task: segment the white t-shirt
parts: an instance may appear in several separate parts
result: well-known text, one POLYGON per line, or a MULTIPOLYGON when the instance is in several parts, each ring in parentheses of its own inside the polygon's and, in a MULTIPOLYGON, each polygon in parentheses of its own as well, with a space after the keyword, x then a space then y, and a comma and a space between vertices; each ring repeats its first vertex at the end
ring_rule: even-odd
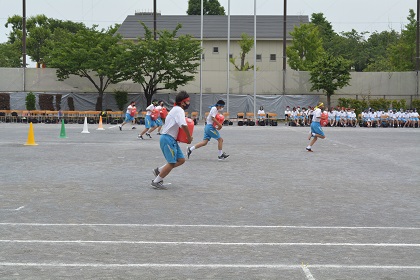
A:
POLYGON ((320 108, 316 108, 318 109, 315 109, 313 113, 313 117, 312 121, 315 122, 320 122, 321 116, 322 113, 320 108))
POLYGON ((152 104, 150 104, 146 109, 147 113, 146 111, 146 115, 151 115, 153 110, 154 110, 155 106, 152 104))
POLYGON ((209 124, 213 125, 213 119, 211 118, 215 118, 218 112, 217 108, 215 107, 217 106, 213 106, 210 111, 208 116, 206 120, 207 124, 209 124))
POLYGON ((130 104, 127 108, 126 114, 131 114, 131 112, 133 108, 134 107, 130 104))
POLYGON ((258 115, 263 114, 265 115, 265 111, 263 110, 258 110, 258 114, 257 112, 258 115))
POLYGON ((177 138, 179 129, 182 125, 187 126, 187 124, 185 118, 185 112, 182 108, 178 106, 174 106, 169 112, 165 120, 165 123, 162 130, 162 134, 167 134, 171 136, 175 139, 177 138))

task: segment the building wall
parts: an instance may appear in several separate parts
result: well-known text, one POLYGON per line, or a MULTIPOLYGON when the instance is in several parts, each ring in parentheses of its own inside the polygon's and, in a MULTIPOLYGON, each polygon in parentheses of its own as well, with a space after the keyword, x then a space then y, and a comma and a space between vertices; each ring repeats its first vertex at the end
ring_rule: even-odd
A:
MULTIPOLYGON (((282 41, 264 40, 266 41, 258 41, 256 54, 261 56, 261 60, 257 61, 258 70, 263 71, 281 71, 283 68, 283 63, 282 59, 283 55, 283 50, 282 41), (270 60, 271 55, 276 55, 276 60, 270 60)), ((227 71, 227 40, 208 40, 203 42, 204 54, 205 58, 203 64, 203 70, 208 71, 227 71), (214 47, 218 48, 218 52, 214 52, 214 47)), ((236 65, 240 66, 240 54, 241 50, 237 40, 231 40, 230 47, 230 53, 236 60, 236 65)), ((252 65, 254 64, 254 59, 255 51, 253 47, 246 57, 245 61, 252 65)), ((234 65, 230 64, 230 69, 234 71, 234 65)), ((291 69, 290 68, 287 64, 287 69, 291 69)))
MULTIPOLYGON (((390 73, 386 72, 366 73, 352 72, 350 85, 338 90, 332 99, 332 105, 335 105, 339 97, 366 99, 375 98, 398 99, 406 99, 408 105, 414 99, 419 99, 418 85, 420 80, 416 72, 396 72, 390 73)), ((59 82, 55 74, 55 69, 45 68, 38 69, 34 68, 29 68, 24 71, 20 68, 0 68, 0 92, 28 92, 67 93, 98 93, 93 85, 86 79, 73 76, 64 81, 59 82)), ((285 71, 285 91, 283 91, 283 70, 265 71, 257 70, 256 95, 319 95, 322 101, 326 96, 321 92, 310 92, 309 72, 301 72, 290 70, 285 71)), ((208 70, 204 69, 202 77, 202 92, 212 94, 227 94, 227 70, 208 70)), ((254 95, 254 71, 239 72, 231 69, 229 73, 229 94, 254 95)), ((141 86, 130 81, 126 81, 118 84, 109 86, 106 92, 110 93, 116 90, 122 90, 131 93, 143 93, 141 86)), ((194 81, 184 86, 179 87, 178 90, 185 90, 190 93, 200 93, 200 74, 196 73, 194 81)), ((172 93, 172 89, 158 92, 161 93, 172 93)))

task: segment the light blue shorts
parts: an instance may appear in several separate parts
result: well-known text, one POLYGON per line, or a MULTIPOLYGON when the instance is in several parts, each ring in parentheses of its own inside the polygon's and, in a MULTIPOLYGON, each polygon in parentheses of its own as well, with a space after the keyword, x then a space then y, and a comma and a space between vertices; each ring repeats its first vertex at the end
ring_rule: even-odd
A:
POLYGON ((320 124, 320 122, 312 122, 311 125, 311 133, 320 134, 318 135, 324 136, 325 136, 325 135, 320 124))
POLYGON ((163 124, 162 120, 159 116, 157 120, 155 120, 155 124, 158 126, 162 126, 163 124))
POLYGON ((164 134, 160 136, 160 147, 167 162, 170 163, 175 163, 179 160, 177 159, 185 158, 183 153, 178 143, 172 136, 165 134, 164 134))
POLYGON ((218 130, 211 124, 206 124, 205 128, 204 129, 204 135, 203 140, 211 140, 209 139, 213 138, 217 140, 221 137, 218 130))
POLYGON ((145 127, 148 128, 154 127, 156 126, 156 122, 153 120, 152 119, 150 115, 146 115, 145 118, 145 127))
POLYGON ((126 123, 130 122, 134 120, 134 117, 132 116, 128 113, 126 113, 125 116, 125 121, 126 123))

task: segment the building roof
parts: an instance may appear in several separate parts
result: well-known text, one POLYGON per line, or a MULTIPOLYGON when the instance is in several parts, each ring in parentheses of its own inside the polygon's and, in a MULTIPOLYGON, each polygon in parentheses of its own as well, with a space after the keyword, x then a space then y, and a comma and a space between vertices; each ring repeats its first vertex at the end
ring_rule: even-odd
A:
MULTIPOLYGON (((178 23, 182 23, 182 28, 178 31, 177 36, 182 35, 189 34, 196 38, 200 38, 201 26, 201 15, 163 15, 157 14, 156 19, 157 30, 161 30, 165 29, 173 31, 178 23)), ((283 40, 283 16, 269 15, 257 15, 256 25, 257 31, 257 39, 262 40, 283 40)), ((144 30, 140 22, 143 22, 149 28, 153 30, 154 23, 153 14, 146 14, 141 13, 133 15, 128 15, 118 30, 118 33, 122 35, 124 39, 136 39, 144 36, 144 30)), ((228 16, 216 15, 205 15, 203 19, 203 39, 226 39, 228 35, 228 16)), ((240 39, 243 32, 253 37, 254 32, 254 15, 230 15, 230 21, 231 29, 230 34, 231 40, 240 39)), ((287 15, 287 38, 291 38, 289 33, 293 30, 294 26, 309 22, 308 16, 300 15, 302 16, 287 15)))

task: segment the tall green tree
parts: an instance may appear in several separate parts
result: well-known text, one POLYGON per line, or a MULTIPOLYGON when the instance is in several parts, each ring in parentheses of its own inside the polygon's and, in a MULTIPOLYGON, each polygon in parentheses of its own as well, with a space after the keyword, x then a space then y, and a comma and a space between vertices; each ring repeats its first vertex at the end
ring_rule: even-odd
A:
POLYGON ((293 70, 302 71, 309 71, 312 65, 318 58, 321 55, 325 52, 324 50, 322 41, 318 27, 314 24, 310 23, 308 24, 303 24, 299 26, 295 26, 293 31, 290 33, 292 37, 292 44, 286 48, 286 54, 288 59, 288 63, 293 70))
MULTIPOLYGON (((203 0, 203 14, 206 15, 225 15, 225 10, 223 6, 221 6, 218 0, 203 0)), ((201 15, 201 0, 189 0, 187 14, 190 15, 201 15)))
POLYGON ((400 34, 394 30, 388 31, 383 31, 379 33, 377 32, 372 33, 366 42, 366 50, 368 54, 368 64, 364 71, 369 72, 378 72, 389 71, 393 68, 388 57, 388 50, 391 46, 396 44, 400 38, 400 34))
POLYGON ((117 66, 125 49, 123 44, 119 44, 121 37, 115 34, 117 27, 112 27, 105 30, 98 31, 95 26, 92 28, 81 30, 74 34, 62 31, 59 36, 60 40, 54 40, 50 48, 49 56, 45 60, 52 68, 57 68, 56 73, 58 78, 62 81, 69 78, 72 75, 87 79, 92 83, 99 93, 96 105, 96 110, 102 111, 102 106, 103 94, 110 84, 115 84, 125 79, 121 76, 121 71, 117 66))
MULTIPOLYGON (((54 32, 58 29, 63 29, 74 34, 79 30, 86 29, 85 25, 82 23, 77 23, 69 21, 63 21, 46 17, 45 15, 37 15, 28 18, 26 22, 27 39, 26 44, 26 51, 31 60, 37 62, 38 68, 42 62, 43 64, 43 58, 48 55, 47 53, 49 49, 44 48, 48 41, 52 39, 54 32)), ((7 22, 4 26, 11 27, 11 31, 8 36, 8 42, 12 44, 22 46, 22 17, 18 15, 13 16, 8 18, 7 22)))
POLYGON ((327 20, 323 14, 324 13, 313 13, 311 16, 310 22, 316 26, 318 27, 319 33, 322 40, 323 47, 325 51, 330 52, 334 49, 334 42, 335 38, 339 35, 333 30, 332 24, 328 21, 327 20))
POLYGON ((21 57, 22 57, 20 50, 20 47, 15 44, 7 43, 8 42, 0 44, 0 67, 12 68, 16 68, 21 67, 22 63, 21 57))
POLYGON ((241 33, 241 39, 238 43, 240 47, 241 50, 240 55, 240 63, 238 66, 236 63, 236 58, 234 57, 230 58, 230 62, 234 65, 235 69, 239 71, 247 71, 254 68, 254 66, 249 64, 249 62, 246 62, 246 55, 250 52, 253 47, 254 43, 254 38, 245 33, 241 33))
POLYGON ((332 55, 327 53, 323 53, 312 65, 310 71, 310 81, 312 84, 311 91, 318 90, 316 91, 322 90, 326 94, 327 98, 327 105, 329 109, 331 102, 331 97, 335 92, 335 91, 344 87, 348 85, 351 78, 349 70, 350 68, 351 62, 339 56, 332 55))
POLYGON ((401 32, 401 36, 397 43, 392 45, 388 48, 388 55, 390 62, 392 66, 392 71, 414 71, 416 68, 416 31, 417 25, 416 16, 413 9, 409 9, 409 15, 407 18, 409 22, 401 32))
POLYGON ((134 82, 140 84, 142 87, 148 104, 150 104, 153 96, 157 91, 166 89, 177 90, 179 86, 185 85, 194 79, 194 75, 197 71, 199 64, 200 56, 202 52, 199 41, 188 35, 177 36, 178 30, 183 26, 179 23, 173 31, 165 30, 157 31, 158 39, 154 41, 153 31, 148 28, 144 23, 141 23, 145 31, 143 38, 139 38, 138 42, 125 41, 124 46, 125 50, 123 58, 120 61, 123 75, 125 79, 130 79, 134 82))

